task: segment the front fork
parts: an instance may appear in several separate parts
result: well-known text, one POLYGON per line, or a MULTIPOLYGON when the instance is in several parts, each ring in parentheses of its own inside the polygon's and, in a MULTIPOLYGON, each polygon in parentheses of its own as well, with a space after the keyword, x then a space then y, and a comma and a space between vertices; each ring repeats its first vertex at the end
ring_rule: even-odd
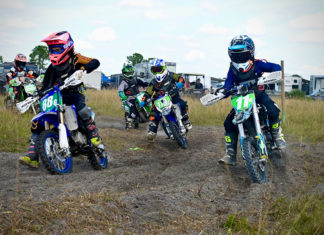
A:
POLYGON ((64 109, 63 106, 58 106, 58 110, 59 122, 58 130, 59 128, 59 144, 60 148, 68 154, 70 154, 69 147, 69 145, 67 135, 67 131, 64 122, 64 117, 63 113, 64 109))
MULTIPOLYGON (((254 137, 257 139, 257 142, 261 157, 261 161, 266 161, 267 159, 268 154, 264 137, 263 136, 260 124, 257 106, 256 107, 256 102, 254 101, 252 109, 253 118, 256 132, 258 134, 254 137)), ((239 123, 241 124, 238 124, 238 128, 240 136, 240 140, 241 150, 243 141, 246 137, 244 130, 243 123, 239 123)))

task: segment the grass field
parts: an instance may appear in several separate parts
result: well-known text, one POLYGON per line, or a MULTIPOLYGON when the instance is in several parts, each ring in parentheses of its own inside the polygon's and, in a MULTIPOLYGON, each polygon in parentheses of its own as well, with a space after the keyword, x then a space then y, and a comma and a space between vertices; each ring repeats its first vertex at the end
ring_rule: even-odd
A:
MULTIPOLYGON (((324 142, 324 101, 317 101, 301 99, 286 99, 286 121, 283 125, 284 133, 291 135, 303 142, 324 142)), ((30 133, 30 121, 33 115, 29 113, 21 114, 5 109, 1 101, 0 110, 0 147, 1 151, 24 152, 28 146, 28 141, 30 133)), ((187 97, 183 98, 188 101, 190 118, 194 125, 222 125, 231 108, 230 98, 208 107, 204 107, 198 99, 187 97)), ((123 117, 123 110, 117 92, 113 90, 98 91, 90 90, 87 93, 88 100, 87 104, 91 107, 97 115, 108 115, 114 117, 123 117)), ((275 98, 276 104, 281 105, 280 99, 275 98)), ((5 97, 0 97, 2 101, 5 97)))

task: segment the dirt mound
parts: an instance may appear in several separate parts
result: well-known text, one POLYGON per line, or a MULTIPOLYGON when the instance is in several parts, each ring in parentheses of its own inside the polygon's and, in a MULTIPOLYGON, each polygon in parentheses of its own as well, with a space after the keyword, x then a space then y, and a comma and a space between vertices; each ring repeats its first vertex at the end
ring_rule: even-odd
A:
MULTIPOLYGON (((287 137, 288 149, 288 160, 285 169, 278 170, 270 167, 269 174, 269 182, 265 184, 252 184, 240 156, 236 167, 228 167, 218 164, 218 160, 224 153, 223 128, 212 126, 194 126, 188 137, 188 149, 184 150, 177 147, 176 143, 168 139, 162 134, 158 136, 154 144, 148 144, 145 139, 146 131, 145 124, 138 130, 124 131, 120 120, 104 117, 97 117, 97 123, 104 140, 113 158, 108 169, 101 171, 94 171, 83 155, 73 158, 73 171, 69 174, 57 176, 49 175, 42 166, 37 170, 32 170, 16 163, 20 154, 14 153, 0 153, 0 212, 12 211, 16 200, 28 200, 32 202, 55 200, 67 196, 76 196, 95 193, 113 193, 124 206, 129 221, 127 226, 132 232, 141 233, 147 231, 144 225, 153 224, 167 226, 181 218, 187 218, 185 222, 199 221, 203 218, 224 218, 230 214, 248 210, 257 211, 261 210, 267 200, 283 195, 293 195, 298 187, 307 183, 309 178, 324 177, 324 145, 294 143, 291 138, 287 137)), ((207 231, 217 231, 217 228, 208 228, 207 231)), ((323 190, 323 186, 318 186, 318 190, 323 190)), ((0 222, 5 214, 0 214, 0 222)), ((196 230, 191 230, 183 232, 192 232, 196 230)))

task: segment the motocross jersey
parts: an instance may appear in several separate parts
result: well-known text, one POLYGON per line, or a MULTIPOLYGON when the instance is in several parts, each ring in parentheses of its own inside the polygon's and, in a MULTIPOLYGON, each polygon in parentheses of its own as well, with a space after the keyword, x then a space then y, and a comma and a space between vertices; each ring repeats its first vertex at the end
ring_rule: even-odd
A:
POLYGON ((281 71, 281 66, 277 64, 264 61, 265 60, 259 60, 255 59, 253 65, 249 71, 245 73, 240 73, 240 75, 236 69, 235 70, 232 64, 231 65, 229 69, 225 83, 223 87, 227 90, 229 90, 235 86, 236 85, 238 85, 252 81, 252 82, 256 82, 258 78, 262 76, 264 72, 270 72, 281 71))
POLYGON ((138 94, 139 93, 139 89, 138 86, 147 87, 148 85, 148 83, 143 81, 144 80, 134 78, 129 80, 123 79, 119 86, 118 91, 119 92, 125 92, 123 93, 127 96, 134 96, 138 94))
POLYGON ((35 71, 29 70, 28 66, 26 66, 23 71, 19 72, 17 70, 15 67, 12 67, 8 73, 6 75, 7 83, 10 83, 10 80, 15 78, 18 77, 26 77, 33 78, 38 77, 38 75, 35 71))
POLYGON ((152 96, 154 92, 158 94, 154 95, 156 96, 162 95, 167 92, 172 97, 179 96, 179 92, 177 87, 176 84, 178 82, 183 82, 184 79, 179 75, 171 72, 168 72, 168 73, 161 83, 158 82, 154 79, 152 80, 146 90, 147 95, 152 96))
MULTIPOLYGON (((61 84, 62 84, 65 79, 72 75, 75 71, 79 70, 83 70, 89 73, 98 68, 100 64, 98 60, 83 56, 82 55, 78 53, 68 59, 68 60, 64 65, 60 66, 55 66, 52 64, 48 67, 45 73, 43 83, 43 88, 40 90, 42 91, 46 90, 56 85, 61 84)), ((73 90, 73 89, 77 90, 80 85, 76 87, 63 90, 62 93, 68 93, 69 90, 73 90)))

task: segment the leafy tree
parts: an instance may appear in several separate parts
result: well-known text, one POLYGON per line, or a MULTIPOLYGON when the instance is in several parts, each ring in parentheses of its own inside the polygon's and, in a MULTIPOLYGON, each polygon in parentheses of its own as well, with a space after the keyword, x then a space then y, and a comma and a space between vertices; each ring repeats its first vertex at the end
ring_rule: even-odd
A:
POLYGON ((0 63, 3 63, 3 58, 4 57, 0 56, 0 63))
POLYGON ((31 54, 29 55, 30 59, 31 62, 35 62, 39 67, 40 69, 44 69, 47 62, 48 60, 49 62, 49 52, 47 46, 39 45, 33 49, 31 54))
POLYGON ((149 58, 147 59, 143 59, 142 63, 143 62, 150 62, 148 61, 155 59, 153 58, 149 58))
POLYGON ((142 62, 143 61, 143 57, 142 55, 138 53, 134 53, 133 55, 129 56, 127 56, 127 61, 128 63, 133 65, 133 66, 137 64, 142 62))

